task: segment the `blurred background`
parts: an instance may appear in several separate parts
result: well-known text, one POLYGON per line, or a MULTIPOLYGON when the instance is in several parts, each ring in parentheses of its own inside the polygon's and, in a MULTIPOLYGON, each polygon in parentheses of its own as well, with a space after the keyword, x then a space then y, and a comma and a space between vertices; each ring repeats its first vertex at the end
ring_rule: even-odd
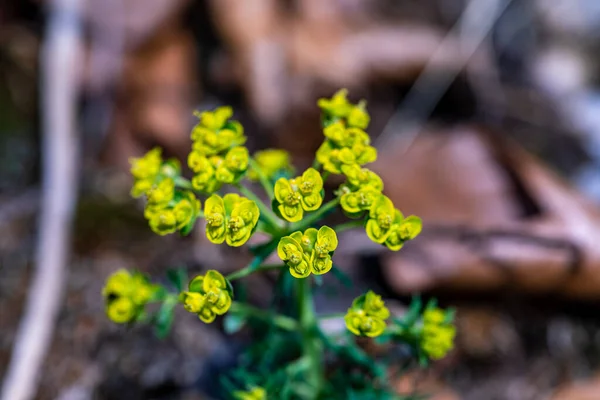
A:
MULTIPOLYGON (((322 137, 316 100, 346 86, 353 101, 366 98, 373 119, 369 131, 380 156, 372 168, 384 178, 387 194, 406 215, 417 214, 424 219, 424 232, 397 254, 382 250, 358 230, 342 234, 336 263, 356 280, 354 292, 319 298, 319 309, 344 312, 355 294, 367 287, 381 291, 400 313, 413 293, 437 297, 441 305, 458 307, 457 349, 428 372, 414 371, 397 381, 398 393, 427 392, 436 400, 600 400, 600 71, 600 0, 5 0, 0 2, 0 374, 4 376, 4 400, 37 399, 83 400, 88 399, 201 399, 214 397, 216 376, 229 366, 243 340, 227 337, 219 323, 206 325, 179 309, 171 337, 160 342, 147 327, 117 328, 105 318, 100 290, 107 275, 120 268, 137 268, 161 280, 168 267, 184 267, 194 274, 209 268, 230 271, 242 267, 249 257, 243 250, 229 251, 206 242, 201 225, 188 237, 153 235, 142 216, 143 205, 129 197, 128 159, 159 145, 171 156, 186 160, 194 111, 232 104, 249 137, 250 151, 276 146, 289 151, 299 171, 309 166, 322 137)), ((256 304, 265 304, 273 280, 258 277, 251 280, 250 295, 256 304)), ((341 183, 330 177, 328 191, 341 183)))

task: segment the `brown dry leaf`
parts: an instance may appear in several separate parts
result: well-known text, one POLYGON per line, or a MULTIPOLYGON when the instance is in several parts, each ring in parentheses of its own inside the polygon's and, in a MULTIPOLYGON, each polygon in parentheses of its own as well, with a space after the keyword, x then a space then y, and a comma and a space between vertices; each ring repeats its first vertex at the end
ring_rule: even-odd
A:
POLYGON ((427 399, 434 400, 460 400, 461 398, 458 394, 431 374, 424 375, 419 373, 409 373, 403 375, 394 385, 398 394, 401 395, 410 395, 415 393, 431 395, 427 399))
POLYGON ((587 381, 572 383, 558 389, 555 393, 548 397, 548 400, 595 400, 600 399, 600 376, 587 381))
MULTIPOLYGON (((386 192, 405 215, 417 214, 425 220, 423 233, 397 253, 383 252, 384 272, 389 284, 399 292, 408 293, 440 286, 470 290, 500 289, 508 285, 525 291, 562 293, 571 296, 597 298, 600 294, 600 249, 595 245, 600 239, 600 214, 592 204, 554 174, 539 161, 512 143, 473 127, 463 127, 442 134, 425 133, 416 142, 408 154, 398 155, 392 145, 383 152, 374 167, 386 183, 386 192)), ((371 251, 379 251, 383 248, 369 244, 359 232, 348 236, 350 248, 362 247, 371 251)))
POLYGON ((125 167, 128 157, 146 152, 150 146, 159 145, 164 148, 166 153, 183 156, 189 151, 190 141, 189 134, 192 121, 192 112, 199 94, 194 40, 188 32, 177 26, 167 26, 127 59, 121 85, 122 96, 116 108, 114 126, 108 141, 105 156, 114 163, 118 163, 125 167))

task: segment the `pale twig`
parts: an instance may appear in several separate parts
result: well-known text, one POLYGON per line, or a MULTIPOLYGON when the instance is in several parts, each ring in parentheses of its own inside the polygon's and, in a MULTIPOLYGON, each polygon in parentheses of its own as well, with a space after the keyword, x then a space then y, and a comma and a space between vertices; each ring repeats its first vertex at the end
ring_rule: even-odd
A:
POLYGON ((17 333, 11 361, 3 385, 1 399, 6 400, 29 400, 35 395, 40 369, 52 339, 53 329, 60 309, 71 230, 71 225, 78 184, 76 163, 78 159, 78 143, 76 129, 76 103, 79 79, 81 30, 79 14, 82 0, 53 0, 46 40, 41 56, 43 128, 43 175, 42 208, 39 224, 39 235, 35 258, 36 269, 32 284, 29 289, 26 307, 17 333))
POLYGON ((374 143, 379 149, 394 148, 397 153, 397 147, 389 146, 394 134, 405 133, 400 136, 403 143, 400 153, 405 153, 411 146, 420 132, 423 124, 437 105, 441 98, 478 49, 493 28, 495 23, 512 0, 471 0, 461 16, 430 58, 397 111, 390 119, 379 136, 374 143), (440 65, 455 46, 457 36, 461 38, 461 58, 459 63, 440 74, 440 65))

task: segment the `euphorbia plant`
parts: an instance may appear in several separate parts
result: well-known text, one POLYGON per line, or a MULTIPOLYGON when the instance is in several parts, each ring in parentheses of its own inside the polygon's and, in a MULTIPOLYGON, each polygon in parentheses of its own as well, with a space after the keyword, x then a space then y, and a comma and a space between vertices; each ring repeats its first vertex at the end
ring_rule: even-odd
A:
POLYGON ((224 393, 236 399, 373 399, 397 398, 388 382, 388 364, 398 360, 372 357, 362 349, 359 337, 374 338, 380 343, 408 350, 409 358, 427 366, 429 360, 442 358, 452 348, 454 335, 453 312, 440 310, 432 301, 424 308, 416 297, 406 315, 393 317, 381 297, 370 290, 354 300, 345 314, 317 315, 312 296, 322 284, 322 275, 330 273, 347 283, 348 279, 335 265, 334 254, 338 244, 338 233, 351 228, 363 228, 371 240, 396 252, 421 232, 421 219, 415 216, 405 217, 383 193, 384 185, 379 175, 363 166, 376 160, 377 153, 365 131, 370 121, 364 100, 355 105, 348 101, 346 90, 340 90, 330 99, 319 99, 325 140, 318 150, 312 167, 296 175, 287 153, 281 150, 264 150, 250 157, 242 125, 232 118, 232 108, 224 107, 196 114, 199 119, 191 134, 193 144, 187 163, 194 175, 191 180, 183 178, 178 160, 162 160, 160 149, 154 149, 139 159, 132 159, 133 197, 146 197, 145 215, 151 229, 159 235, 175 233, 188 234, 198 219, 205 218, 207 240, 217 245, 243 247, 257 230, 269 236, 265 243, 249 248, 255 256, 249 264, 226 276, 215 270, 208 270, 187 282, 184 271, 169 271, 173 288, 150 283, 143 275, 120 270, 108 278, 104 292, 108 317, 117 323, 152 322, 161 336, 168 334, 177 303, 207 324, 224 315, 224 328, 231 333, 246 325, 253 327, 254 341, 242 355, 237 366, 223 381, 224 393), (234 285, 247 275, 276 270, 278 275, 270 310, 257 309, 234 294, 234 285), (326 333, 319 324, 324 318, 342 317, 348 330, 344 335, 326 333), (345 176, 344 183, 329 197, 324 190, 324 182, 331 173, 345 176), (351 221, 335 226, 324 225, 322 221, 339 207, 351 221), (247 186, 247 181, 260 182, 269 201, 265 202, 247 186), (281 261, 277 264, 264 264, 265 260, 275 251, 281 261), (145 310, 146 303, 159 302, 161 307, 155 313, 145 310))

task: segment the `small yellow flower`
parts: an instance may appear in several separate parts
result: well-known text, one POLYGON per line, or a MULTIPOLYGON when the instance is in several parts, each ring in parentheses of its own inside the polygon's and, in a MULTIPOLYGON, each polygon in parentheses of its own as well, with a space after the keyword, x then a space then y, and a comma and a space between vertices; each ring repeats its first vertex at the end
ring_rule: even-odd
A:
POLYGON ((127 296, 130 294, 132 287, 132 276, 128 271, 124 269, 120 269, 112 274, 107 280, 104 287, 102 292, 104 297, 112 297, 127 296))
POLYGON ((351 307, 348 311, 345 317, 345 322, 348 329, 354 334, 360 336, 376 337, 382 334, 386 328, 386 324, 385 320, 391 316, 389 312, 380 296, 370 291, 358 297, 354 300, 351 307))
POLYGON ((173 200, 175 193, 175 184, 173 180, 169 178, 163 180, 159 183, 150 189, 147 193, 148 206, 152 208, 161 208, 165 207, 173 200))
POLYGON ((194 151, 201 155, 206 156, 217 155, 233 147, 243 145, 246 140, 242 125, 238 122, 229 120, 233 113, 231 107, 220 107, 213 111, 207 111, 195 114, 200 120, 198 124, 192 130, 191 137, 194 142, 193 147, 194 151))
POLYGON ((420 342, 420 347, 430 358, 435 360, 443 358, 454 346, 454 339, 456 331, 454 325, 449 322, 445 322, 445 312, 438 308, 434 308, 425 310, 423 316, 423 324, 420 342))
POLYGON ((331 257, 338 244, 337 236, 334 230, 327 226, 323 226, 318 231, 314 228, 309 228, 303 233, 299 231, 295 232, 289 236, 281 238, 277 248, 278 255, 289 267, 290 274, 296 278, 304 278, 310 275, 311 272, 316 275, 321 275, 330 271, 333 265, 331 257))
POLYGON ((363 309, 370 315, 379 318, 383 320, 389 318, 390 314, 389 310, 385 306, 384 302, 380 296, 371 291, 368 291, 364 299, 363 309))
POLYGON ((150 284, 144 276, 138 273, 132 274, 126 270, 122 269, 115 272, 107 279, 104 287, 102 293, 105 299, 107 316, 115 323, 126 323, 135 319, 154 295, 157 289, 155 285, 150 284))
POLYGON ((232 304, 232 300, 230 288, 222 274, 215 270, 210 270, 204 275, 196 276, 189 284, 188 291, 181 294, 180 299, 187 311, 197 314, 203 322, 208 323, 213 322, 217 315, 223 315, 228 311, 232 304))
MULTIPOLYGON (((292 172, 293 170, 290 163, 290 156, 288 152, 280 149, 267 149, 255 153, 253 157, 263 173, 267 178, 272 179, 281 171, 287 171, 292 172)), ((256 181, 259 179, 258 175, 254 170, 250 170, 247 175, 250 180, 256 181)))
POLYGON ((372 206, 382 194, 379 190, 377 190, 370 186, 365 186, 353 192, 352 191, 348 191, 343 194, 340 199, 340 204, 343 210, 347 212, 350 216, 355 215, 359 215, 361 212, 370 210, 372 206))
POLYGON ((215 194, 206 200, 204 212, 206 220, 206 230, 207 238, 213 243, 220 244, 226 241, 229 246, 238 247, 246 243, 253 233, 258 221, 260 214, 258 207, 254 201, 248 199, 235 194, 227 194, 223 198, 215 194))
POLYGON ((274 188, 275 197, 278 204, 278 210, 282 217, 288 221, 292 222, 296 222, 301 220, 305 211, 315 211, 321 206, 323 199, 321 192, 323 188, 323 180, 320 173, 313 168, 309 168, 299 177, 290 180, 283 178, 278 179, 274 188))
POLYGON ((166 208, 153 211, 149 216, 149 225, 153 232, 157 233, 158 235, 162 236, 173 233, 177 230, 177 218, 175 212, 171 209, 166 208))
POLYGON ((316 158, 318 162, 322 164, 324 169, 329 172, 339 174, 343 169, 355 164, 362 165, 375 161, 377 157, 377 153, 376 149, 368 144, 357 142, 348 147, 344 147, 340 148, 335 146, 332 141, 326 140, 319 148, 316 153, 316 158))
POLYGON ((342 171, 345 175, 348 183, 352 188, 357 189, 369 186, 376 190, 381 192, 384 186, 382 180, 376 173, 372 171, 367 168, 363 168, 356 164, 351 165, 342 167, 342 171))
POLYGON ((375 337, 380 335, 385 331, 386 325, 384 320, 369 315, 363 310, 349 310, 344 319, 347 327, 352 333, 358 336, 362 336, 375 337))
POLYGON ((161 152, 161 148, 155 148, 147 152, 142 158, 130 158, 131 169, 131 173, 136 180, 139 180, 153 178, 159 173, 162 162, 161 152))
POLYGON ((238 400, 267 400, 267 394, 264 388, 258 387, 254 387, 247 391, 236 391, 233 393, 234 397, 238 400))
POLYGON ((387 239, 389 235, 396 216, 396 211, 392 202, 388 197, 381 195, 372 205, 369 214, 369 219, 366 225, 366 233, 371 240, 377 243, 384 243, 387 239))
POLYGON ((158 288, 154 285, 150 284, 146 278, 141 274, 137 273, 132 276, 132 291, 130 295, 132 301, 138 306, 143 306, 151 300, 155 293, 158 288))
POLYGON ((151 179, 145 179, 135 180, 131 190, 130 193, 132 197, 137 198, 138 198, 147 193, 153 187, 154 183, 154 178, 149 178, 151 179))
POLYGON ((199 120, 199 125, 207 129, 212 130, 218 130, 222 128, 226 123, 233 115, 233 111, 231 107, 227 106, 222 106, 217 108, 213 111, 205 111, 198 114, 199 120))
POLYGON ((324 98, 319 99, 317 104, 325 114, 329 116, 342 118, 346 117, 351 110, 352 106, 347 99, 348 89, 341 89, 333 95, 330 99, 324 98))
POLYGON ((199 293, 193 292, 183 292, 181 298, 182 296, 182 302, 185 309, 189 312, 199 314, 204 307, 206 303, 205 296, 199 293))
POLYGON ((106 311, 108 318, 112 321, 116 323, 121 324, 127 323, 133 320, 137 314, 137 310, 135 305, 132 300, 126 297, 120 297, 108 303, 106 307, 106 311))
POLYGON ((348 126, 357 128, 362 129, 366 129, 370 122, 370 117, 366 109, 366 101, 361 101, 357 106, 353 106, 349 113, 347 117, 348 126))
POLYGON ((309 255, 304 252, 300 243, 291 236, 287 236, 280 239, 277 250, 279 256, 289 267, 290 274, 296 278, 304 278, 310 275, 311 270, 310 267, 310 260, 309 255))
POLYGON ((394 221, 387 238, 384 244, 391 250, 396 251, 400 250, 406 241, 414 239, 422 230, 422 221, 419 217, 411 216, 404 218, 403 217, 399 210, 396 210, 394 221))
POLYGON ((219 165, 215 173, 216 178, 221 182, 230 184, 236 182, 246 171, 248 167, 249 155, 247 148, 242 146, 238 146, 229 150, 224 159, 219 165))
POLYGON ((199 215, 201 204, 199 200, 195 196, 191 191, 185 191, 181 193, 181 197, 177 203, 173 208, 173 212, 174 212, 178 230, 182 229, 193 221, 199 215))

